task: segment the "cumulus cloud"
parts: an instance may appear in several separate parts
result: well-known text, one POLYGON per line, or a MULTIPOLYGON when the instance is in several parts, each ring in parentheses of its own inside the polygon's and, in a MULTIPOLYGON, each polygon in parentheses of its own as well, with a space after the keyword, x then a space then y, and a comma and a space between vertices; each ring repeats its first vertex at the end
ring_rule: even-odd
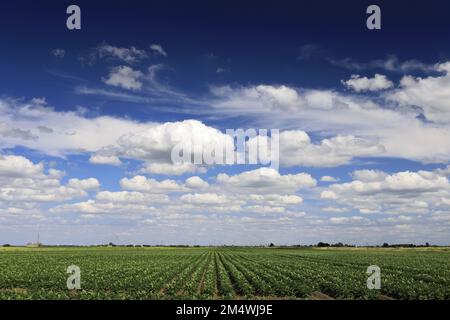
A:
POLYGON ((449 124, 450 122, 450 89, 449 85, 450 81, 450 62, 437 65, 437 70, 444 74, 437 76, 431 76, 423 78, 418 77, 406 76, 403 77, 400 82, 400 88, 392 92, 388 93, 387 97, 391 100, 405 106, 417 106, 423 109, 424 114, 427 119, 436 123, 449 124))
POLYGON ((193 176, 186 179, 186 185, 188 188, 197 189, 203 189, 208 187, 209 185, 208 183, 199 177, 197 176, 193 176))
POLYGON ((365 182, 369 182, 378 181, 382 180, 388 176, 388 174, 380 170, 357 170, 353 171, 352 176, 355 180, 357 180, 365 182))
MULTIPOLYGON (((424 162, 446 162, 450 160, 450 140, 446 138, 450 133, 450 128, 444 124, 423 122, 420 118, 421 112, 416 107, 400 106, 396 103, 389 103, 384 100, 376 100, 363 95, 344 94, 330 90, 316 90, 278 86, 259 85, 255 86, 234 87, 226 86, 214 87, 210 90, 213 96, 211 104, 216 115, 234 117, 238 116, 243 117, 259 127, 274 128, 291 128, 295 131, 299 128, 307 132, 324 132, 332 136, 351 136, 378 144, 385 149, 381 156, 403 158, 424 162)), ((392 90, 389 90, 383 94, 388 97, 392 90)), ((429 92, 430 96, 439 92, 429 92)))
POLYGON ((328 199, 333 200, 338 199, 338 198, 335 192, 331 190, 324 190, 326 191, 322 191, 320 197, 323 199, 328 199))
POLYGON ((68 185, 70 187, 71 187, 82 190, 97 190, 100 186, 100 184, 98 180, 94 178, 85 179, 81 179, 73 178, 69 180, 68 185))
POLYGON ((399 214, 424 213, 432 211, 439 207, 449 207, 443 200, 447 199, 450 193, 450 184, 448 178, 439 174, 437 171, 425 171, 421 170, 416 172, 406 171, 389 174, 381 171, 369 170, 360 170, 353 173, 354 180, 350 182, 331 185, 327 190, 322 191, 321 198, 336 201, 341 204, 352 207, 362 213, 394 213, 399 214))
POLYGON ((123 178, 120 182, 121 187, 126 190, 145 192, 152 193, 156 193, 179 192, 187 190, 185 187, 177 183, 176 181, 167 179, 167 180, 160 181, 142 176, 136 176, 130 179, 128 178, 123 178))
POLYGON ((349 163, 354 157, 381 156, 385 151, 384 147, 376 142, 365 139, 352 136, 338 136, 323 140, 317 144, 313 143, 307 133, 303 131, 285 131, 280 134, 280 164, 287 167, 298 166, 327 167, 332 167, 349 163))
POLYGON ((255 193, 255 192, 262 193, 274 193, 295 192, 303 188, 308 188, 316 186, 317 181, 307 173, 303 173, 282 175, 276 170, 269 168, 260 168, 251 171, 247 171, 236 175, 231 176, 223 173, 217 176, 217 181, 225 187, 243 191, 255 193))
POLYGON ((213 150, 217 146, 223 146, 227 144, 233 144, 232 137, 228 136, 220 131, 214 128, 205 125, 201 122, 196 120, 186 120, 179 122, 165 123, 148 129, 144 131, 138 131, 124 135, 118 140, 118 144, 123 151, 123 156, 147 161, 149 165, 144 170, 151 173, 158 173, 181 174, 189 172, 194 172, 195 167, 191 165, 195 159, 201 159, 196 163, 200 165, 204 163, 203 156, 205 150, 213 150), (173 163, 172 158, 172 151, 176 146, 185 147, 187 162, 173 163))
POLYGON ((181 196, 180 199, 182 201, 190 204, 207 205, 227 204, 230 200, 225 196, 214 193, 205 193, 201 194, 198 193, 194 194, 186 194, 181 196))
MULTIPOLYGON (((350 163, 355 158, 359 157, 382 156, 386 149, 374 140, 364 139, 349 135, 344 136, 340 135, 316 142, 311 141, 310 137, 306 132, 299 130, 282 131, 279 135, 279 145, 275 146, 280 165, 284 167, 306 166, 313 167, 333 167, 350 163)), ((247 149, 250 150, 258 150, 257 148, 267 148, 267 152, 259 150, 258 159, 263 163, 269 163, 273 161, 272 138, 267 136, 260 135, 249 139, 247 149)))
POLYGON ((134 159, 143 162, 141 173, 178 175, 197 172, 203 174, 206 170, 203 155, 213 151, 215 147, 220 146, 233 145, 233 137, 229 136, 224 133, 197 120, 188 120, 176 122, 158 123, 140 123, 126 119, 121 119, 109 116, 102 116, 89 118, 77 111, 71 111, 59 112, 48 106, 38 105, 31 103, 21 103, 14 100, 0 100, 0 123, 13 123, 38 139, 32 141, 28 139, 19 139, 10 135, 0 135, 0 141, 3 147, 23 146, 49 155, 62 157, 72 154, 79 154, 86 153, 90 155, 89 161, 94 164, 120 165, 121 158, 134 159), (177 146, 186 146, 191 147, 191 161, 176 163, 172 162, 172 150, 177 146), (44 134, 41 127, 52 128, 52 133, 48 129, 44 134), (191 163, 196 159, 200 159, 196 166, 191 163))
MULTIPOLYGON (((91 154, 90 162, 96 164, 120 165, 120 158, 136 159, 144 162, 141 173, 178 175, 197 172, 204 173, 205 169, 202 156, 205 150, 213 150, 216 145, 226 146, 235 144, 232 137, 197 120, 187 120, 178 122, 158 123, 139 123, 129 120, 105 116, 90 118, 76 112, 56 112, 50 107, 31 104, 17 104, 13 101, 0 100, 0 120, 14 123, 32 136, 36 136, 37 140, 16 139, 8 135, 0 138, 4 145, 20 145, 52 155, 63 155, 87 152, 91 154), (196 167, 190 163, 172 163, 172 151, 176 145, 188 145, 192 146, 191 159, 202 159, 196 167), (41 129, 35 129, 43 126, 52 128, 53 132, 43 134, 41 129)), ((325 139, 317 143, 313 142, 306 132, 299 130, 281 131, 280 140, 280 160, 282 166, 331 166, 349 163, 354 157, 375 156, 383 155, 384 146, 376 141, 352 136, 338 136, 325 139)))
POLYGON ((26 158, 21 156, 9 155, 0 155, 0 175, 3 177, 30 177, 28 176, 37 177, 43 177, 43 163, 35 164, 26 158))
POLYGON ((38 209, 43 203, 55 203, 83 197, 88 195, 87 191, 92 190, 94 184, 97 188, 99 184, 96 179, 76 180, 72 180, 64 186, 60 180, 63 175, 61 171, 51 169, 46 173, 43 163, 34 163, 28 159, 22 156, 8 155, 0 155, 0 208, 38 209))
MULTIPOLYGON (((387 174, 369 175, 369 179, 365 175, 363 181, 355 180, 353 182, 341 184, 336 184, 331 186, 332 189, 339 192, 351 191, 363 194, 368 194, 384 192, 393 192, 393 191, 407 194, 408 192, 417 193, 440 190, 450 187, 448 179, 432 172, 425 171, 413 172, 406 171, 404 172, 400 172, 390 175, 387 174)), ((363 175, 359 172, 355 177, 360 177, 363 175)))
POLYGON ((129 90, 140 90, 143 84, 140 79, 142 78, 143 74, 139 71, 131 68, 127 66, 119 66, 111 69, 110 73, 109 73, 108 77, 101 79, 105 84, 117 87, 120 87, 129 90))
POLYGON ((280 206, 297 205, 303 203, 303 198, 299 196, 295 195, 290 195, 268 194, 252 194, 247 198, 251 201, 272 206, 280 206))
MULTIPOLYGON (((123 178, 120 182, 123 191, 99 191, 94 199, 76 203, 59 205, 53 208, 51 212, 67 212, 85 214, 112 214, 121 213, 129 215, 149 214, 157 216, 160 211, 166 218, 170 216, 174 217, 187 214, 208 214, 212 215, 219 214, 224 215, 244 213, 268 216, 281 214, 285 217, 291 219, 303 217, 306 213, 294 210, 303 203, 303 198, 293 193, 302 188, 309 188, 315 182, 306 176, 299 175, 297 176, 287 175, 281 177, 277 189, 266 190, 258 188, 253 188, 247 193, 243 192, 241 188, 230 186, 225 187, 222 182, 216 181, 211 184, 196 176, 189 177, 184 182, 171 180, 158 180, 141 176, 136 176, 132 178, 123 178), (279 186, 290 178, 295 185, 285 187, 279 186)), ((78 183, 69 182, 72 186, 83 187, 78 183)))
POLYGON ((373 78, 362 77, 359 75, 352 75, 351 78, 345 81, 344 80, 340 81, 347 87, 357 92, 366 91, 378 91, 390 88, 394 86, 394 83, 388 79, 385 75, 376 74, 373 78))
POLYGON ((117 192, 105 191, 101 191, 96 196, 96 200, 104 202, 123 203, 148 203, 152 204, 157 203, 167 203, 169 200, 169 196, 162 194, 151 194, 132 191, 121 191, 117 192))
MULTIPOLYGON (((258 127, 300 127, 305 129, 282 131, 281 138, 291 136, 281 141, 281 164, 288 166, 304 165, 309 166, 332 166, 350 163, 353 158, 378 156, 397 157, 426 162, 447 162, 450 158, 450 142, 447 138, 450 133, 448 126, 420 121, 418 111, 413 108, 399 110, 382 106, 365 97, 345 95, 329 90, 308 90, 279 86, 260 85, 253 87, 218 87, 211 89, 215 97, 210 102, 216 115, 250 116, 258 122, 258 127), (325 131, 330 138, 313 142, 305 130, 320 132, 325 131), (291 141, 295 139, 296 147, 291 141)), ((11 123, 24 134, 21 139, 9 133, 0 138, 4 146, 24 146, 53 155, 85 152, 96 153, 106 146, 114 146, 118 152, 107 155, 114 164, 122 157, 142 160, 148 168, 147 173, 162 173, 165 169, 170 174, 177 172, 193 173, 193 166, 170 166, 170 151, 176 144, 200 135, 211 138, 202 138, 200 143, 206 148, 221 140, 228 139, 223 133, 196 120, 162 124, 137 122, 105 116, 101 117, 87 118, 78 112, 56 112, 51 107, 33 102, 25 103, 3 98, 0 102, 0 123, 11 123), (44 134, 39 130, 39 126, 51 127, 54 132, 44 134), (169 130, 173 133, 163 133, 169 130)), ((108 159, 97 159, 93 157, 92 162, 108 162, 108 159)))

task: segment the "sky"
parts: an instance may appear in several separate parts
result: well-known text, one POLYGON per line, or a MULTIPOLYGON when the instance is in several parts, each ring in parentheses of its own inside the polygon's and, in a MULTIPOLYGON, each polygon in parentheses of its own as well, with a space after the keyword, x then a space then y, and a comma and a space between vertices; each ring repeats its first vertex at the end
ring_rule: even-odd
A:
POLYGON ((1 2, 0 7, 0 243, 25 244, 39 239, 46 244, 192 244, 209 245, 312 244, 320 241, 370 245, 388 243, 417 243, 450 244, 450 42, 450 4, 446 1, 229 1, 17 1, 1 2), (258 164, 173 162, 173 150, 181 144, 193 143, 192 155, 201 154, 221 143, 233 141, 227 130, 266 129, 272 134, 249 138, 248 144, 266 141, 271 145, 270 155, 279 155, 279 167, 258 160, 258 164), (74 4, 81 8, 81 31, 66 28, 67 6, 74 4), (374 4, 381 8, 381 30, 368 30, 366 7, 374 4))

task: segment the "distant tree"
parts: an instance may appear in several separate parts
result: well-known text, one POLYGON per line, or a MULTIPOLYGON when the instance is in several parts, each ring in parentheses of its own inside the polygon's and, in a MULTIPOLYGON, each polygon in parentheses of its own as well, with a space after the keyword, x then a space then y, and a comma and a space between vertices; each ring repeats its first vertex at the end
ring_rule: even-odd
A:
POLYGON ((430 247, 430 243, 426 242, 425 246, 428 247, 430 247))
POLYGON ((331 245, 329 243, 319 242, 317 245, 317 247, 328 247, 331 245))
POLYGON ((383 243, 382 247, 385 248, 389 247, 389 244, 387 243, 383 243))
POLYGON ((270 243, 269 246, 270 247, 274 247, 275 246, 274 243, 270 243))
POLYGON ((10 247, 12 245, 8 244, 4 244, 3 247, 10 247))

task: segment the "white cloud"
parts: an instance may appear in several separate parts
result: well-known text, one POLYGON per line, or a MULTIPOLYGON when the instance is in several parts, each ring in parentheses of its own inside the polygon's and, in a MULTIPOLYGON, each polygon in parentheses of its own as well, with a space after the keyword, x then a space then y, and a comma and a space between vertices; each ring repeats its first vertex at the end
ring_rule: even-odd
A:
POLYGON ((96 152, 108 146, 117 146, 117 141, 121 136, 131 132, 139 132, 157 125, 153 123, 148 123, 144 124, 129 120, 116 118, 108 116, 102 116, 91 118, 86 118, 83 114, 73 111, 58 112, 51 107, 33 103, 34 102, 24 103, 9 99, 0 99, 0 123, 14 123, 17 127, 34 135, 38 136, 38 140, 19 140, 8 137, 2 137, 0 134, 0 145, 5 148, 11 146, 22 146, 39 151, 45 154, 55 156, 61 156, 86 152, 96 152), (38 126, 44 126, 52 128, 53 132, 44 134, 40 133, 38 126))
POLYGON ((250 194, 247 199, 252 202, 256 202, 262 204, 266 204, 272 206, 278 206, 297 205, 303 203, 303 198, 299 196, 295 195, 289 195, 269 194, 250 194))
POLYGON ((106 155, 94 154, 96 155, 92 155, 89 159, 89 162, 93 164, 100 164, 109 165, 118 166, 122 164, 121 160, 116 156, 110 155, 106 155))
POLYGON ((96 199, 99 201, 107 202, 128 203, 165 203, 169 201, 169 196, 162 194, 151 194, 138 192, 122 191, 118 192, 102 191, 97 194, 96 199))
POLYGON ((199 177, 198 176, 194 176, 189 178, 187 178, 185 183, 188 188, 197 189, 203 189, 208 187, 209 185, 208 183, 199 177))
POLYGON ((448 176, 449 178, 450 174, 450 165, 447 165, 445 168, 441 169, 436 169, 436 173, 441 174, 439 175, 448 176))
POLYGON ((321 209, 321 210, 325 212, 342 213, 350 211, 350 209, 343 207, 325 207, 321 209))
POLYGON ((118 60, 126 63, 131 64, 137 63, 144 59, 148 56, 145 50, 142 50, 132 46, 128 48, 126 47, 119 47, 110 45, 106 43, 103 43, 95 49, 91 57, 93 59, 99 58, 102 59, 104 58, 109 59, 118 60))
POLYGON ((332 185, 326 190, 322 191, 321 198, 336 201, 340 204, 353 207, 354 209, 366 214, 378 213, 403 214, 425 213, 436 210, 439 206, 450 209, 450 206, 442 200, 450 196, 450 184, 448 178, 439 174, 437 171, 423 171, 413 172, 407 171, 388 174, 380 171, 366 170, 361 170, 353 173, 354 180, 350 182, 332 185))
POLYGON ((191 158, 197 158, 202 159, 203 151, 210 149, 218 145, 224 145, 227 143, 232 143, 232 138, 224 134, 216 129, 205 125, 201 122, 196 120, 184 120, 186 121, 166 123, 152 127, 144 131, 137 131, 121 136, 118 143, 123 152, 123 156, 146 161, 150 165, 143 170, 152 173, 176 173, 180 174, 190 172, 194 172, 194 167, 186 163, 173 166, 171 156, 173 148, 178 145, 188 146, 192 146, 191 154, 191 158))
POLYGON ((201 194, 197 193, 195 194, 186 194, 181 196, 180 199, 182 201, 190 204, 205 205, 210 205, 225 204, 230 202, 230 201, 226 196, 213 193, 205 193, 201 194))
POLYGON ((5 177, 9 177, 13 178, 18 177, 28 177, 30 176, 35 177, 39 177, 43 175, 43 163, 35 164, 26 158, 21 156, 9 155, 0 155, 0 176, 5 177))
POLYGON ((158 193, 179 192, 184 191, 187 189, 175 181, 167 179, 167 180, 160 181, 142 176, 136 176, 130 179, 126 178, 121 179, 120 184, 123 189, 127 190, 144 192, 153 193, 158 193))
POLYGON ((154 214, 157 206, 163 205, 169 203, 169 196, 165 194, 161 194, 157 193, 153 194, 133 191, 120 191, 116 192, 106 191, 97 192, 95 199, 90 199, 86 201, 76 203, 59 205, 51 209, 50 212, 57 213, 66 213, 64 212, 83 214, 102 214, 109 215, 120 214, 126 216, 130 219, 132 215, 150 214, 154 214))
POLYGON ((437 76, 431 76, 423 78, 417 78, 410 76, 404 76, 401 80, 399 89, 392 92, 387 95, 391 100, 406 106, 417 106, 423 109, 424 114, 427 119, 436 123, 449 124, 450 122, 450 89, 449 85, 450 81, 450 62, 437 65, 437 70, 444 74, 437 76))
POLYGON ((336 194, 336 193, 331 190, 324 190, 326 191, 322 191, 320 196, 322 200, 323 199, 327 199, 334 200, 338 198, 336 194))
MULTIPOLYGON (((285 213, 286 209, 283 207, 270 206, 256 205, 252 205, 244 208, 245 212, 250 212, 255 213, 260 215, 269 214, 281 214, 285 213)), ((282 217, 281 219, 285 218, 286 217, 282 217)))
POLYGON ((217 182, 227 188, 231 188, 234 190, 241 190, 246 192, 259 193, 274 193, 295 192, 303 188, 315 187, 317 181, 308 174, 304 173, 282 175, 276 170, 269 168, 260 168, 258 169, 244 172, 236 175, 230 176, 224 173, 217 175, 217 182))
POLYGON ((71 181, 66 185, 62 185, 60 180, 64 174, 60 170, 50 169, 47 174, 42 163, 36 164, 23 156, 7 155, 0 155, 0 208, 33 209, 39 209, 42 203, 54 203, 69 200, 89 195, 85 191, 91 190, 94 185, 98 187, 99 183, 96 179, 77 180, 77 179, 71 181))
POLYGON ((152 44, 151 46, 150 44, 150 49, 154 51, 156 53, 162 56, 167 57, 167 53, 166 52, 162 47, 160 44, 152 44))
MULTIPOLYGON (((384 152, 371 156, 380 156, 402 158, 424 162, 447 163, 450 159, 450 140, 446 137, 450 136, 450 128, 443 124, 423 122, 420 118, 420 112, 417 108, 404 106, 400 107, 395 103, 389 103, 381 99, 376 100, 362 95, 343 94, 330 90, 314 90, 281 86, 257 85, 259 86, 233 87, 227 86, 215 87, 211 89, 212 97, 210 103, 216 116, 229 117, 243 117, 256 126, 261 128, 291 128, 297 130, 325 133, 329 136, 350 136, 382 146, 384 152)), ((391 90, 384 94, 389 97, 391 90)), ((429 96, 439 92, 430 92, 429 96)))
POLYGON ((339 178, 337 178, 330 176, 322 176, 320 179, 320 181, 325 182, 338 182, 339 180, 339 178))
MULTIPOLYGON (((280 139, 281 164, 287 166, 334 166, 348 163, 355 157, 367 157, 380 156, 399 157, 428 162, 443 162, 448 160, 450 152, 449 128, 425 124, 411 115, 395 112, 364 101, 360 102, 329 92, 311 92, 305 96, 306 102, 302 104, 303 99, 297 94, 300 104, 295 111, 294 104, 296 95, 290 92, 287 98, 280 98, 279 101, 290 101, 287 107, 294 109, 287 113, 281 109, 278 113, 273 113, 274 106, 266 106, 272 110, 266 115, 277 125, 280 116, 286 115, 289 123, 298 121, 297 126, 309 126, 313 130, 325 130, 338 133, 355 132, 360 133, 363 137, 342 134, 314 143, 306 132, 299 130, 282 131, 280 139), (349 100, 339 110, 337 101, 342 98, 349 100)), ((23 103, 8 99, 0 99, 0 123, 14 123, 16 127, 34 137, 32 141, 10 136, 0 136, 0 141, 4 147, 23 146, 49 154, 58 156, 84 152, 93 153, 91 163, 101 163, 119 164, 119 158, 130 158, 145 162, 143 172, 163 174, 165 170, 169 174, 175 173, 179 174, 193 172, 194 167, 187 164, 180 166, 171 166, 170 154, 173 147, 179 143, 196 140, 200 146, 200 150, 221 141, 229 139, 225 134, 198 121, 194 120, 161 124, 153 123, 138 123, 130 120, 113 118, 107 116, 88 118, 78 112, 57 112, 47 105, 23 103), (50 127, 53 132, 43 133, 37 128, 41 126, 50 127), (102 153, 102 148, 112 147, 112 152, 102 153), (97 158, 98 155, 109 158, 97 158)), ((286 88, 272 95, 273 99, 290 90, 286 88)), ((258 104, 257 118, 267 111, 258 104)), ((264 92, 277 92, 276 86, 270 90, 260 89, 264 92)), ((241 112, 247 107, 243 107, 235 112, 241 112)), ((233 97, 232 90, 229 98, 233 97)))
POLYGON ((378 156, 382 155, 384 151, 384 147, 375 142, 352 136, 338 136, 328 139, 324 139, 318 144, 312 143, 308 134, 303 131, 285 131, 280 133, 280 165, 289 167, 296 166, 330 167, 347 164, 355 157, 374 156, 378 156))
MULTIPOLYGON (((365 177, 364 181, 355 180, 349 183, 337 184, 331 186, 332 190, 339 192, 352 191, 357 193, 366 194, 385 192, 389 192, 393 191, 406 193, 411 192, 416 193, 439 190, 448 188, 450 185, 448 179, 431 172, 424 171, 414 172, 404 171, 406 172, 400 172, 390 175, 384 175, 380 174, 372 180, 365 177)), ((355 175, 360 177, 362 175, 360 174, 355 175)))
POLYGON ((52 213, 75 213, 84 215, 85 214, 102 214, 109 215, 120 214, 129 218, 134 214, 150 213, 154 212, 155 208, 151 206, 146 203, 138 203, 124 202, 119 199, 116 199, 115 202, 107 202, 92 200, 91 199, 86 201, 70 204, 65 204, 57 206, 49 210, 52 213))
POLYGON ((394 86, 393 82, 388 79, 385 75, 376 74, 373 78, 362 77, 359 75, 352 75, 350 79, 345 81, 344 80, 340 81, 347 87, 357 92, 366 91, 378 91, 390 88, 394 86))
POLYGON ((346 224, 365 223, 369 221, 369 220, 363 217, 357 216, 353 216, 349 217, 333 217, 328 220, 333 224, 346 224))
POLYGON ((97 190, 100 186, 100 184, 98 180, 94 178, 84 179, 81 180, 76 178, 69 179, 68 186, 76 189, 87 190, 85 191, 92 190, 97 190))
POLYGON ((410 216, 399 215, 399 216, 390 217, 381 219, 379 219, 380 222, 397 223, 402 223, 409 222, 414 220, 414 218, 410 216))
POLYGON ((52 213, 69 212, 86 213, 91 214, 103 213, 106 211, 102 209, 95 206, 95 201, 93 200, 89 200, 87 201, 78 203, 61 205, 50 209, 51 214, 52 213))
POLYGON ((388 176, 388 174, 380 170, 357 170, 352 173, 352 177, 356 180, 367 182, 380 181, 384 179, 388 176))
POLYGON ((119 66, 111 69, 111 70, 107 78, 102 78, 102 80, 105 84, 117 87, 120 87, 129 90, 140 90, 143 84, 140 79, 141 79, 143 75, 142 72, 133 69, 127 66, 119 66))
MULTIPOLYGON (((64 173, 55 169, 46 169, 44 163, 34 163, 25 157, 2 155, 0 159, 0 209, 7 215, 21 215, 32 212, 29 217, 42 218, 40 210, 65 201, 50 212, 80 213, 84 217, 93 217, 96 213, 119 214, 117 219, 127 216, 129 222, 151 221, 152 226, 170 225, 170 230, 180 226, 180 222, 198 223, 188 225, 206 228, 217 222, 220 228, 242 227, 247 232, 249 224, 257 224, 264 233, 278 223, 283 227, 271 229, 286 235, 290 229, 299 232, 293 218, 306 216, 301 207, 305 200, 308 213, 306 227, 321 226, 311 232, 323 231, 331 224, 360 227, 368 222, 371 214, 380 214, 379 223, 392 224, 399 230, 415 230, 411 225, 427 219, 446 222, 450 206, 450 190, 447 170, 390 173, 374 170, 358 170, 352 173, 352 182, 333 184, 327 188, 315 188, 317 181, 306 173, 284 174, 265 168, 238 173, 221 174, 206 181, 196 175, 183 181, 167 180, 160 181, 142 175, 121 179, 122 191, 99 191, 100 183, 94 178, 87 179, 73 178, 66 183, 61 181, 64 173), (337 205, 315 210, 326 216, 316 218, 308 214, 316 204, 308 202, 312 197, 323 198, 319 205, 337 205), (358 214, 365 216, 329 217, 327 212, 358 214)), ((282 165, 291 166, 333 166, 350 163, 355 157, 394 156, 423 161, 448 162, 450 153, 449 132, 445 106, 447 69, 441 65, 441 75, 427 78, 403 78, 400 89, 390 90, 375 98, 330 90, 309 90, 284 86, 261 85, 235 88, 221 87, 211 89, 214 96, 203 103, 214 107, 205 111, 214 119, 223 116, 246 116, 260 127, 278 127, 292 130, 282 131, 281 150, 282 165), (407 88, 412 93, 403 102, 401 92, 407 93, 407 88), (429 87, 432 98, 421 95, 426 93, 425 87, 429 87), (420 109, 411 105, 421 106, 427 121, 423 121, 420 109), (381 101, 386 95, 393 103, 381 101)), ((119 165, 125 159, 139 159, 141 166, 134 171, 139 173, 179 175, 204 171, 203 165, 179 164, 173 165, 170 161, 171 149, 179 143, 198 137, 200 149, 230 138, 218 130, 195 120, 166 123, 145 123, 105 116, 88 118, 81 109, 75 112, 58 112, 40 97, 29 101, 0 98, 0 142, 3 149, 21 146, 52 155, 88 154, 91 163, 119 165)), ((138 81, 150 83, 159 66, 155 66, 147 75, 140 74, 138 81)), ((337 182, 333 177, 323 176, 320 181, 337 182)), ((194 228, 199 235, 203 229, 194 228)), ((164 87, 156 93, 169 89, 164 87)))
POLYGON ((310 188, 315 185, 316 181, 306 174, 289 175, 279 176, 275 175, 270 178, 276 188, 258 187, 265 182, 256 177, 258 170, 241 173, 240 176, 231 176, 226 183, 219 177, 215 183, 210 184, 197 176, 188 177, 184 183, 171 180, 164 180, 160 181, 142 176, 136 176, 132 178, 124 178, 119 182, 124 191, 115 192, 109 191, 98 192, 96 198, 86 201, 73 204, 66 204, 55 207, 52 212, 93 213, 107 214, 122 213, 129 215, 148 213, 153 215, 160 212, 167 216, 172 214, 177 216, 182 213, 184 215, 203 214, 207 213, 211 215, 218 214, 225 215, 241 213, 248 213, 262 215, 282 214, 292 218, 301 217, 304 213, 296 214, 297 207, 303 203, 303 198, 293 193, 303 188, 310 188), (250 188, 249 184, 245 182, 239 187, 233 186, 233 180, 242 178, 246 178, 250 184, 257 183, 257 187, 250 188))

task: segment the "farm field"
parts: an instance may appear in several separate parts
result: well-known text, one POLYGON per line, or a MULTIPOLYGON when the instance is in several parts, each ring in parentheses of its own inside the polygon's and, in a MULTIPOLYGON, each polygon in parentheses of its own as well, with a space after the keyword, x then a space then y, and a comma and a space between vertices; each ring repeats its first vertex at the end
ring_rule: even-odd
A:
POLYGON ((45 248, 0 248, 0 299, 325 299, 329 297, 335 299, 450 299, 450 248, 383 249, 347 248, 343 249, 295 248, 110 248, 103 247, 83 248, 45 248), (366 285, 367 277, 366 270, 371 264, 381 267, 381 290, 369 290, 366 285), (66 271, 69 265, 78 265, 81 271, 81 290, 67 290, 66 282, 69 275, 66 271))

